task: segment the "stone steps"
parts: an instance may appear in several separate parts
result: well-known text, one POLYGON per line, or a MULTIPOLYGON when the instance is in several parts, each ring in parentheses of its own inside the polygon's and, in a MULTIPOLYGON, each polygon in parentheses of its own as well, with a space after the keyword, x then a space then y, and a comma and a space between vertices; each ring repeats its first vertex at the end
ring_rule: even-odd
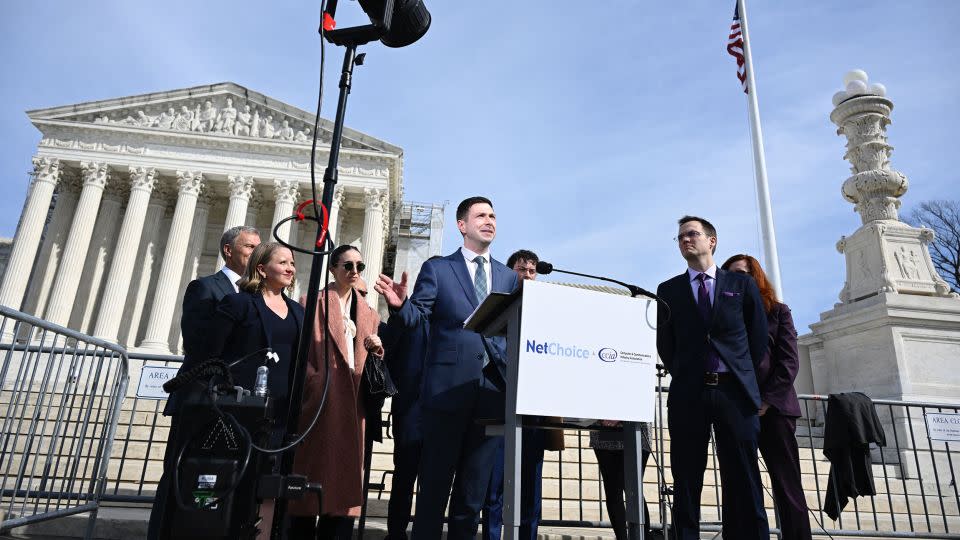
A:
MULTIPOLYGON (((920 530, 934 532, 944 530, 944 519, 952 531, 960 531, 960 511, 954 489, 949 483, 949 475, 942 475, 939 495, 936 483, 930 479, 902 478, 900 465, 889 462, 885 464, 875 463, 873 468, 878 497, 857 499, 861 522, 867 530, 920 530), (930 516, 929 528, 924 513, 924 503, 930 516)), ((585 520, 592 521, 606 517, 606 509, 601 509, 603 492, 593 452, 588 446, 588 435, 583 431, 580 435, 567 431, 565 439, 568 447, 562 452, 546 452, 543 473, 543 519, 585 520)), ((802 480, 808 504, 820 521, 826 520, 829 528, 840 527, 820 512, 829 476, 830 462, 822 455, 823 427, 806 425, 802 420, 797 432, 802 480)), ((718 521, 719 476, 714 476, 715 457, 711 454, 708 458, 701 503, 704 522, 718 521)), ((650 501, 658 500, 658 487, 651 459, 644 480, 644 495, 650 501)), ((765 504, 772 523, 774 512, 769 476, 762 472, 765 489, 765 504)), ((375 450, 374 462, 384 469, 391 467, 392 463, 385 446, 375 450)), ((848 527, 856 525, 855 505, 850 502, 842 515, 840 523, 848 527)), ((665 461, 669 462, 669 433, 664 429, 662 443, 665 461)), ((660 522, 659 507, 651 503, 652 521, 660 522)), ((667 483, 672 483, 672 475, 668 467, 663 473, 667 483)), ((766 469, 761 461, 761 472, 766 469)))
MULTIPOLYGON (((869 531, 879 526, 881 530, 910 530, 911 517, 917 530, 941 530, 945 519, 951 531, 960 531, 960 524, 954 523, 960 516, 955 487, 949 484, 951 473, 941 467, 939 488, 934 478, 927 473, 922 479, 903 477, 897 454, 889 450, 883 454, 888 463, 872 466, 879 496, 857 500, 861 520, 869 531), (931 521, 928 528, 924 505, 931 521)), ((109 467, 108 493, 135 494, 151 495, 161 472, 168 419, 155 413, 159 408, 156 401, 125 400, 109 467)), ((603 491, 593 451, 588 446, 589 438, 587 432, 566 431, 567 449, 562 452, 546 452, 543 477, 544 519, 597 521, 606 518, 606 510, 602 506, 603 491)), ((797 431, 802 479, 808 504, 822 521, 820 510, 827 483, 830 464, 822 454, 823 428, 801 420, 797 431)), ((392 439, 385 439, 383 444, 375 444, 372 459, 371 483, 379 484, 382 477, 385 487, 380 504, 388 500, 392 477, 392 439)), ((702 500, 704 522, 718 521, 718 477, 710 470, 715 464, 714 455, 708 455, 702 500)), ((651 459, 644 480, 644 493, 648 500, 658 501, 657 475, 651 459)), ((670 437, 665 429, 662 440, 655 440, 655 455, 669 464, 670 437), (665 455, 659 455, 661 446, 665 455)), ((773 507, 768 474, 763 473, 766 508, 772 520, 773 507)), ((854 526, 856 517, 851 503, 842 516, 843 526, 854 526)), ((55 457, 34 459, 35 470, 57 465, 55 457)), ((660 511, 657 504, 651 504, 652 521, 660 522, 660 511)), ((954 459, 954 477, 960 477, 960 459, 954 459)), ((14 454, 6 463, 14 468, 20 463, 14 454)), ((669 466, 663 473, 668 484, 673 481, 669 466)), ((54 471, 52 475, 61 480, 69 476, 54 471)), ((906 456, 906 466, 912 466, 913 456, 906 456)), ((10 447, 22 447, 22 441, 16 440, 10 447)), ((928 460, 925 449, 921 454, 921 460, 928 460)), ((838 523, 828 522, 827 527, 836 528, 838 523)), ((375 490, 371 495, 374 500, 378 494, 375 490)), ((59 479, 55 486, 64 484, 59 479)))

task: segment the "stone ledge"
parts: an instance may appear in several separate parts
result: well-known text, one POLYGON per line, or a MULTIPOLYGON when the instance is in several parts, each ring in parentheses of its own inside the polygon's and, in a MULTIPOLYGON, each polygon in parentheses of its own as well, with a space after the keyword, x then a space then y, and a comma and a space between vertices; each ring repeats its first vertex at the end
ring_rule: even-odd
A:
MULTIPOLYGON (((94 532, 94 540, 126 540, 146 537, 149 508, 104 507, 100 510, 94 532)), ((71 540, 83 538, 87 523, 87 516, 82 514, 30 525, 16 529, 8 535, 0 536, 0 540, 28 539, 33 540, 71 540)), ((612 529, 590 528, 541 527, 539 536, 540 540, 615 540, 612 529)), ((379 540, 386 535, 386 520, 382 517, 371 517, 366 521, 365 538, 379 540)), ((711 538, 712 534, 703 537, 711 538)))

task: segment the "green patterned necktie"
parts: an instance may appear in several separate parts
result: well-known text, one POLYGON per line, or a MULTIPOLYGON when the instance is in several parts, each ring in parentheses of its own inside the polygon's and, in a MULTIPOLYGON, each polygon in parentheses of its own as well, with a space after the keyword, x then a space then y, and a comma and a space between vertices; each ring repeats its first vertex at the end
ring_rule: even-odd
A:
MULTIPOLYGON (((477 265, 477 269, 474 278, 475 293, 477 297, 478 303, 482 303, 488 294, 487 285, 485 265, 485 259, 481 256, 476 256, 473 260, 477 265)), ((489 358, 485 350, 482 354, 482 365, 485 366, 489 363, 489 358)))
POLYGON ((485 264, 485 259, 479 255, 472 260, 477 264, 477 269, 474 278, 474 282, 475 290, 478 302, 481 304, 488 294, 485 264))

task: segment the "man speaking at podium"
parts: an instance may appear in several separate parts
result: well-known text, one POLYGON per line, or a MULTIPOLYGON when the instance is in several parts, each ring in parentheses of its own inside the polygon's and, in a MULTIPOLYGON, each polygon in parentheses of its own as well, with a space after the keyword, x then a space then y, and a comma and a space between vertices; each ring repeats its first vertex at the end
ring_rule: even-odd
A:
POLYGON ((381 273, 374 288, 384 297, 391 311, 398 315, 406 328, 412 329, 422 322, 429 324, 429 346, 423 374, 422 399, 423 442, 419 475, 420 487, 412 536, 419 539, 438 539, 442 537, 443 513, 449 493, 449 518, 447 538, 451 540, 475 538, 499 437, 487 437, 477 419, 503 418, 504 397, 500 387, 505 377, 505 339, 487 337, 463 328, 463 323, 489 292, 512 292, 517 286, 517 274, 489 256, 489 248, 496 234, 496 218, 489 198, 471 196, 456 207, 457 226, 464 239, 464 246, 449 256, 424 262, 411 298, 407 299, 407 282, 405 272, 399 284, 381 273))
POLYGON ((767 345, 766 315, 758 288, 749 276, 719 270, 712 259, 717 243, 716 229, 704 218, 685 216, 679 220, 678 245, 688 267, 684 273, 660 284, 657 294, 671 309, 658 311, 657 347, 659 355, 672 378, 668 398, 668 426, 671 439, 671 465, 674 478, 674 526, 679 539, 699 539, 700 502, 711 424, 714 430, 723 494, 722 530, 724 538, 743 540, 769 540, 769 529, 764 508, 757 454, 761 400, 754 370, 763 358, 767 345))

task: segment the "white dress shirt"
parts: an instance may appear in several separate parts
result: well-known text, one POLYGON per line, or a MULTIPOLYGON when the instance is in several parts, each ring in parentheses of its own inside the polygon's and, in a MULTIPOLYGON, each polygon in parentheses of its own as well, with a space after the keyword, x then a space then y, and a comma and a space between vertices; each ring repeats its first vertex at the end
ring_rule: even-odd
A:
POLYGON ((240 292, 237 284, 242 277, 236 273, 226 266, 221 269, 221 272, 227 276, 234 288, 235 292, 240 292))
POLYGON ((485 261, 485 267, 487 290, 488 294, 492 292, 492 272, 489 252, 483 254, 475 253, 464 246, 460 248, 460 250, 466 261, 467 268, 470 275, 471 283, 475 283, 475 278, 478 266, 474 259, 479 255, 483 257, 485 261))
POLYGON ((353 295, 348 295, 346 301, 343 301, 339 294, 334 293, 340 306, 341 315, 343 319, 346 350, 346 361, 351 370, 355 372, 355 354, 354 350, 355 340, 357 333, 357 329, 355 323, 351 320, 350 315, 353 302, 353 295))

